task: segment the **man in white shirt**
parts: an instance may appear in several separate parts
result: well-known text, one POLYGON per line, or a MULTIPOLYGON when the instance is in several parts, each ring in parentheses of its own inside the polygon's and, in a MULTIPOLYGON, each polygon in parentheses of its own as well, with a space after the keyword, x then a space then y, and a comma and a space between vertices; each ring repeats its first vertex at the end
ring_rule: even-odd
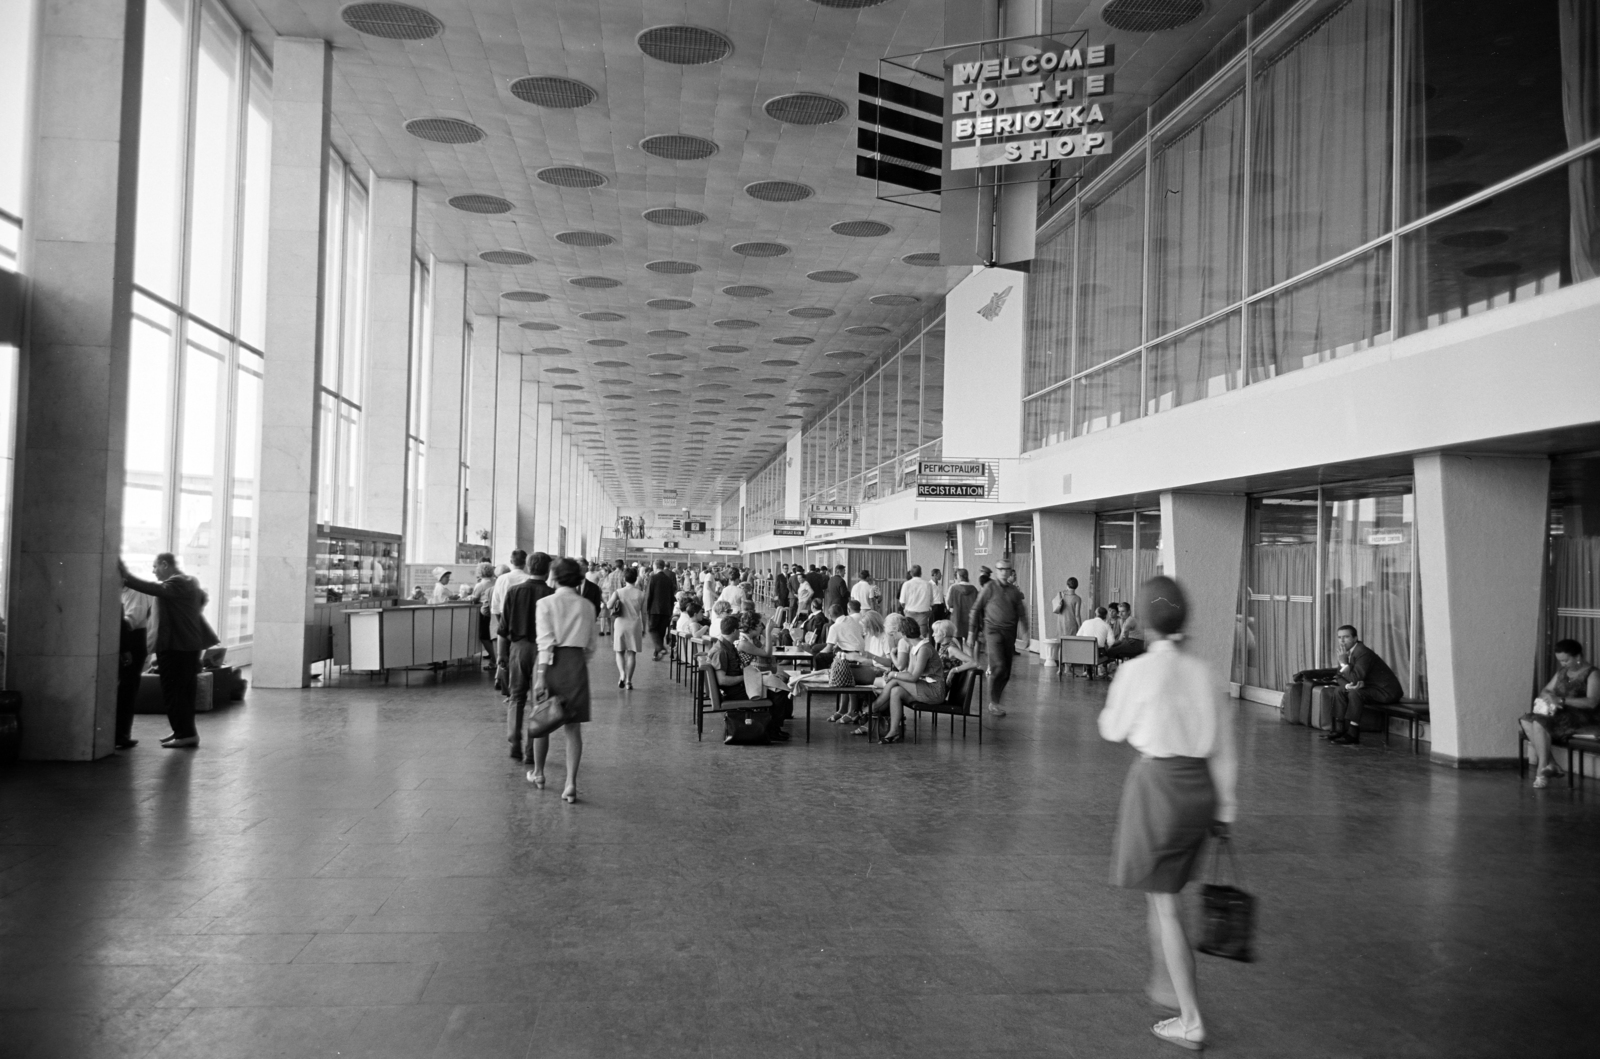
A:
POLYGON ((1110 625, 1106 620, 1107 612, 1106 608, 1100 607, 1078 629, 1076 635, 1082 637, 1094 637, 1097 641, 1099 648, 1103 652, 1110 647, 1113 641, 1113 631, 1110 625))
POLYGON ((864 651, 866 644, 865 630, 858 616, 861 608, 859 602, 852 600, 848 603, 849 610, 836 616, 830 614, 834 619, 827 632, 826 643, 835 647, 837 651, 849 654, 864 651))
POLYGON ((869 571, 862 570, 858 581, 852 588, 850 594, 851 598, 858 603, 860 610, 879 610, 879 601, 881 597, 881 589, 873 580, 869 571))
POLYGON ((515 549, 510 556, 510 570, 498 577, 491 592, 490 605, 490 631, 498 639, 495 685, 507 702, 510 697, 510 686, 507 659, 509 648, 509 639, 500 635, 499 631, 507 592, 515 585, 530 580, 525 568, 527 555, 523 549, 515 549))
POLYGON ((945 620, 950 616, 946 606, 945 591, 941 569, 933 569, 929 575, 929 581, 932 598, 931 616, 934 621, 945 620))
POLYGON ((729 604, 730 612, 736 616, 742 612, 747 595, 743 584, 737 580, 731 580, 718 596, 718 602, 725 602, 729 604))
POLYGON ((922 578, 922 568, 915 564, 908 567, 908 578, 902 586, 899 601, 902 613, 907 617, 915 620, 920 630, 927 630, 930 626, 931 614, 933 603, 933 591, 930 583, 922 578))

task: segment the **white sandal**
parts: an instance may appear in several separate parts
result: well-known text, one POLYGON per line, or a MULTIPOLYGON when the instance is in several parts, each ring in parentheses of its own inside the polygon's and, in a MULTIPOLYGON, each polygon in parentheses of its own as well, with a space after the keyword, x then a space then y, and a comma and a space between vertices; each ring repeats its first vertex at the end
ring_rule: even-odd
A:
POLYGON ((1157 1038, 1192 1051, 1201 1051, 1204 1047, 1204 1027, 1197 1027, 1191 1030, 1183 1027, 1181 1019, 1176 1017, 1164 1020, 1153 1025, 1152 1032, 1157 1038))

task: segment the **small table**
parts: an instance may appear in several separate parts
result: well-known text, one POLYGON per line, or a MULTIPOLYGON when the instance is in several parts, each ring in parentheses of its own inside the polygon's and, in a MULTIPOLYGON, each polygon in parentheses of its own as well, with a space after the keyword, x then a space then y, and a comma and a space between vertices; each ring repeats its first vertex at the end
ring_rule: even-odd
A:
POLYGON ((795 648, 779 648, 769 653, 773 663, 788 663, 805 666, 798 672, 807 672, 815 667, 815 656, 809 652, 795 648))
MULTIPOLYGON (((802 675, 797 671, 789 671, 791 682, 791 694, 803 690, 805 699, 806 719, 806 742, 810 742, 811 707, 813 694, 825 694, 834 695, 836 706, 845 695, 864 695, 875 697, 882 689, 869 685, 841 686, 820 685, 809 682, 795 682, 794 678, 802 675)), ((876 719, 869 711, 867 720, 869 736, 869 741, 876 728, 876 719)))

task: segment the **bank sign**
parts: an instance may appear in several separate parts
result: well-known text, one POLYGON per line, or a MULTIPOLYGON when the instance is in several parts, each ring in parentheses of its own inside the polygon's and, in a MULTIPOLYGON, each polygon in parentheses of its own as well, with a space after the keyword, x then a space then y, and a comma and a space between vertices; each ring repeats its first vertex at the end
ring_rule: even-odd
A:
POLYGON ((1098 45, 1084 48, 1051 47, 1035 54, 968 62, 954 62, 946 83, 949 100, 945 131, 951 170, 1083 158, 1112 153, 1112 134, 1106 126, 1111 116, 1113 46, 1098 45))

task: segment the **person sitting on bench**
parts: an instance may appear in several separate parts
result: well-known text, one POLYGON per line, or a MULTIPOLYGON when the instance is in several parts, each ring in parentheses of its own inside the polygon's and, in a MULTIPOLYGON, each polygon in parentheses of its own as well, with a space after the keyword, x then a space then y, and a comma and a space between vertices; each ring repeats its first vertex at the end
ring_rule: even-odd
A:
POLYGON ((1534 787, 1547 787, 1549 776, 1561 776, 1565 771, 1555 762, 1551 748, 1553 739, 1561 739, 1600 723, 1600 669, 1586 662, 1583 645, 1575 639, 1561 639, 1554 644, 1554 652, 1558 669, 1534 701, 1532 712, 1519 717, 1519 723, 1534 749, 1536 771, 1534 787))
POLYGON ((1133 615, 1130 604, 1123 602, 1115 605, 1120 608, 1121 624, 1119 637, 1104 653, 1105 660, 1109 662, 1119 662, 1144 654, 1146 646, 1143 632, 1133 615))
POLYGON ((1358 631, 1351 625, 1342 625, 1336 632, 1341 664, 1336 669, 1308 670, 1295 674, 1295 680, 1321 681, 1331 679, 1336 686, 1333 718, 1328 740, 1339 745, 1358 745, 1360 740, 1360 721, 1363 705, 1384 705, 1396 703, 1404 696, 1404 688, 1386 662, 1359 639, 1358 631))

